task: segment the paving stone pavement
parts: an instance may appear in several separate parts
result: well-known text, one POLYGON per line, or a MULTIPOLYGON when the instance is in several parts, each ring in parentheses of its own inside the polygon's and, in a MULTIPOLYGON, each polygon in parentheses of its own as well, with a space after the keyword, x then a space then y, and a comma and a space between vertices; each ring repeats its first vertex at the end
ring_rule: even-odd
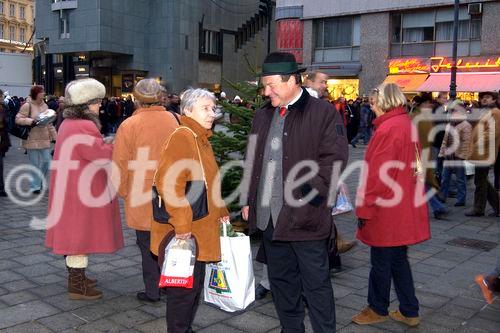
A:
MULTIPOLYGON (((45 195, 39 203, 25 207, 17 205, 8 199, 0 198, 0 333, 27 332, 166 332, 165 303, 151 305, 137 301, 134 294, 142 289, 142 280, 139 251, 135 243, 134 232, 124 225, 125 247, 114 255, 94 255, 90 257, 89 275, 98 279, 105 298, 94 301, 70 301, 66 294, 66 274, 63 257, 52 255, 43 245, 45 231, 33 229, 30 225, 33 217, 43 218, 46 213, 47 200, 45 195)), ((489 252, 448 245, 447 241, 458 236, 498 242, 498 218, 466 218, 463 214, 464 208, 454 208, 452 199, 449 204, 452 213, 447 221, 432 220, 432 239, 422 244, 412 247, 409 253, 421 310, 422 321, 420 327, 410 329, 392 321, 366 327, 360 327, 350 322, 351 317, 365 306, 368 286, 369 248, 361 244, 342 256, 344 271, 332 277, 336 301, 338 332, 346 333, 363 332, 470 332, 475 333, 500 332, 500 300, 487 306, 473 280, 476 273, 489 271, 495 266, 498 248, 489 252)), ((257 332, 280 332, 279 322, 272 301, 272 296, 268 296, 250 306, 245 312, 233 314, 221 311, 205 304, 200 305, 194 324, 195 331, 204 333, 257 332)), ((6 174, 16 166, 26 163, 27 158, 14 139, 14 145, 6 157, 6 174)), ((339 230, 346 238, 353 238, 355 230, 354 215, 348 214, 336 219, 339 230)), ((356 149, 350 148, 351 162, 362 158, 364 151, 362 146, 356 149)), ((352 195, 358 181, 358 172, 346 180, 352 195)), ((391 309, 397 309, 397 300, 393 291, 391 297, 391 309)), ((257 282, 262 269, 259 263, 254 264, 257 282)), ((307 332, 313 331, 306 315, 307 332)), ((255 239, 251 244, 255 249, 259 243, 255 239)), ((471 194, 466 205, 471 206, 471 194)), ((20 179, 18 174, 10 183, 20 179)))

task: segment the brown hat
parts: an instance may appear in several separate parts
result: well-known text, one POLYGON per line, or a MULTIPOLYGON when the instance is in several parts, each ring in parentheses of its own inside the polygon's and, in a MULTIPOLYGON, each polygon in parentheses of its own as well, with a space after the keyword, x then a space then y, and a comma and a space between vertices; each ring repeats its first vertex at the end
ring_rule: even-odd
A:
POLYGON ((159 97, 162 91, 161 85, 154 79, 143 79, 138 82, 133 90, 133 94, 136 99, 143 103, 150 104, 159 102, 159 97))

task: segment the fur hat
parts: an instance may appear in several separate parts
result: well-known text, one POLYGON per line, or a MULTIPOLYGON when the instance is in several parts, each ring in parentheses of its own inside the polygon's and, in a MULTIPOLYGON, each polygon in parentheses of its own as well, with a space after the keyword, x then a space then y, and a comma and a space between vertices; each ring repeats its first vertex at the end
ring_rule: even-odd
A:
POLYGON ((96 100, 103 99, 106 93, 105 86, 97 80, 90 78, 71 81, 66 87, 65 94, 65 105, 69 106, 74 105, 83 105, 96 100))
POLYGON ((147 78, 148 79, 143 79, 138 82, 133 90, 133 94, 136 99, 143 103, 148 104, 158 103, 160 95, 162 92, 162 87, 155 79, 147 78))

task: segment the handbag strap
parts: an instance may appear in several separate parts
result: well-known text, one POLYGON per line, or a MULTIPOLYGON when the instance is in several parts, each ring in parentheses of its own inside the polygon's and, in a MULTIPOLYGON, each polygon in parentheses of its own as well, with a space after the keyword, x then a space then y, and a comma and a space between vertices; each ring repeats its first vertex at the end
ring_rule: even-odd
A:
MULTIPOLYGON (((197 150, 197 152, 200 164, 202 170, 202 174, 205 185, 208 189, 208 186, 206 178, 205 171, 202 160, 197 138, 197 134, 187 126, 178 126, 174 131, 169 138, 166 143, 165 148, 166 149, 170 143, 170 141, 175 133, 179 130, 184 129, 186 129, 192 133, 194 137, 197 150)), ((153 180, 153 185, 155 185, 157 181, 155 181, 158 170, 158 168, 157 168, 154 175, 153 180)))

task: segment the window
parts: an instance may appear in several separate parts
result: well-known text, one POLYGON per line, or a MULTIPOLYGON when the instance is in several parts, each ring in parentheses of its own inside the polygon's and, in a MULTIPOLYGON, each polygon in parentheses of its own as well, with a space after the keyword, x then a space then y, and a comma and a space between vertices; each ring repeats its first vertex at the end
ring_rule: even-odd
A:
MULTIPOLYGON (((418 56, 451 56, 454 25, 454 12, 453 7, 447 7, 434 10, 418 11, 395 13, 391 14, 391 57, 418 56)), ((481 51, 480 41, 481 37, 481 16, 472 16, 468 15, 467 6, 462 6, 459 11, 458 42, 458 56, 470 56, 479 55, 481 51)))
POLYGON ((0 1, 0 14, 3 14, 4 12, 4 2, 2 1, 0 1))
POLYGON ((359 61, 360 31, 360 16, 349 16, 347 17, 339 17, 317 20, 314 23, 315 48, 314 59, 315 62, 328 62, 351 61, 359 61))
POLYGON ((9 29, 9 37, 11 41, 15 40, 15 28, 14 26, 10 26, 9 29))
POLYGON ((12 17, 16 16, 15 15, 15 4, 10 4, 9 7, 9 15, 12 17))
POLYGON ((70 38, 69 25, 69 17, 68 12, 62 12, 60 18, 60 37, 61 39, 65 39, 70 38))
POLYGON ((203 30, 203 38, 201 44, 200 53, 205 54, 221 56, 222 54, 222 46, 221 33, 216 31, 207 30, 203 30))
POLYGON ((25 42, 25 33, 26 29, 24 28, 20 28, 19 31, 19 41, 23 43, 25 42))
POLYGON ((20 6, 19 10, 20 12, 20 17, 21 19, 25 19, 25 6, 20 6))
POLYGON ((0 39, 3 39, 4 35, 4 25, 2 24, 0 24, 0 39))

